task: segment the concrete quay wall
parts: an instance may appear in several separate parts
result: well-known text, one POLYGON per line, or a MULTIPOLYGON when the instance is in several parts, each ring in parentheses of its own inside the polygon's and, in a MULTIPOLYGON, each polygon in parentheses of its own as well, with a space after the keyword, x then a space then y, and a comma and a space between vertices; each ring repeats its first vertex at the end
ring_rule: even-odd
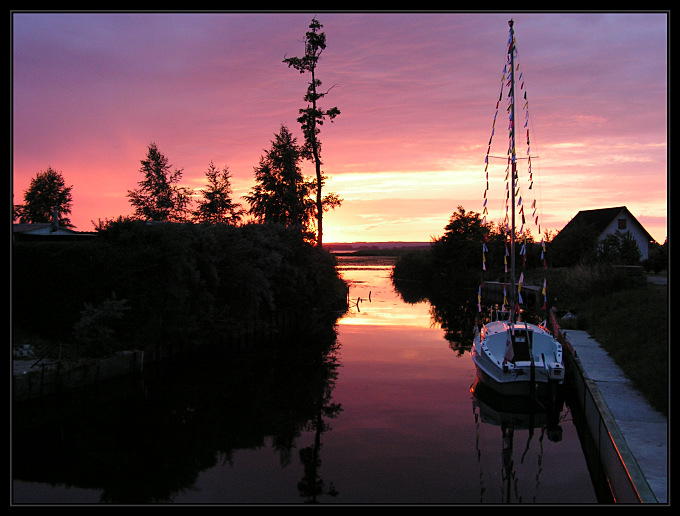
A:
POLYGON ((668 483, 667 476, 667 422, 665 417, 652 409, 603 349, 583 331, 573 330, 564 331, 560 329, 553 312, 551 314, 551 328, 563 346, 566 365, 575 388, 577 397, 613 497, 616 503, 666 503, 668 483))

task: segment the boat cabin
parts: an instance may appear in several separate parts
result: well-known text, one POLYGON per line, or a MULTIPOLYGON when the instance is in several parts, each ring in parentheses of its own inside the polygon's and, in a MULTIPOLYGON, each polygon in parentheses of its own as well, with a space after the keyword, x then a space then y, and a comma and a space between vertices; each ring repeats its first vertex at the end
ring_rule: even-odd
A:
POLYGON ((508 360, 513 363, 517 362, 530 361, 531 359, 530 344, 531 344, 530 340, 532 337, 532 332, 524 328, 520 329, 516 327, 514 332, 510 332, 511 338, 512 339, 513 355, 512 360, 508 360))

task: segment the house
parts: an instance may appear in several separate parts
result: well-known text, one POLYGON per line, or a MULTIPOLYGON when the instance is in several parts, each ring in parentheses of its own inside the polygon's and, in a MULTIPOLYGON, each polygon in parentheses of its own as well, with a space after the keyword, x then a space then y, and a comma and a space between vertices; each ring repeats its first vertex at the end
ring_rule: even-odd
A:
POLYGON ((557 240, 562 236, 567 234, 571 231, 586 227, 594 231, 598 236, 597 238, 598 242, 602 241, 605 237, 618 231, 623 232, 630 232, 637 244, 641 254, 641 260, 646 260, 649 255, 649 244, 655 240, 636 219, 625 206, 579 211, 576 215, 560 232, 553 241, 557 240))
POLYGON ((59 225, 58 210, 56 206, 53 210, 52 222, 42 223, 13 223, 13 241, 44 240, 49 237, 49 241, 64 240, 70 240, 88 238, 96 235, 96 233, 90 232, 79 232, 59 225))
POLYGON ((13 232, 13 241, 42 240, 49 239, 50 241, 63 240, 78 240, 92 237, 97 233, 89 232, 80 232, 61 226, 56 226, 52 223, 14 223, 12 228, 13 232))

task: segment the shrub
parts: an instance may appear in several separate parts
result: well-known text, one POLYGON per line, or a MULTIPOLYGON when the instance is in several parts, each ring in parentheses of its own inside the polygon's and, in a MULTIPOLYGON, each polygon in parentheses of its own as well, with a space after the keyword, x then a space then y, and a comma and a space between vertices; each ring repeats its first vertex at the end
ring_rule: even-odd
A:
POLYGON ((120 221, 108 225, 96 238, 86 242, 43 242, 15 244, 13 268, 13 318, 17 327, 51 340, 77 339, 89 352, 97 353, 116 348, 121 341, 130 348, 157 344, 170 347, 208 341, 225 341, 281 316, 289 320, 306 320, 344 309, 346 287, 334 267, 335 261, 329 253, 306 242, 299 231, 274 224, 255 224, 238 227, 223 224, 214 226, 120 221))
POLYGON ((76 341, 83 346, 82 352, 86 356, 92 357, 109 355, 114 352, 124 349, 124 344, 120 342, 116 334, 116 325, 122 318, 125 311, 130 310, 126 300, 118 300, 114 294, 111 298, 107 299, 98 307, 85 302, 85 309, 81 312, 81 316, 74 326, 73 334, 76 341))

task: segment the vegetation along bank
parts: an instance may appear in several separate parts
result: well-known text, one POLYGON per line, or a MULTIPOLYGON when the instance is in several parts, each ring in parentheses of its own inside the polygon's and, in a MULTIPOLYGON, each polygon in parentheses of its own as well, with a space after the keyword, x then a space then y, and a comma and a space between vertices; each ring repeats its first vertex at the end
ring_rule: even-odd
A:
POLYGON ((335 258, 327 252, 305 241, 300 231, 277 224, 215 225, 160 223, 125 221, 110 224, 94 238, 84 241, 61 242, 57 241, 14 242, 12 259, 13 335, 15 346, 29 343, 43 352, 52 346, 54 355, 58 346, 62 359, 106 356, 121 350, 140 349, 148 352, 147 358, 160 357, 202 344, 227 347, 260 337, 335 318, 346 309, 346 286, 335 270, 335 258))
MULTIPOLYGON (((527 234, 527 266, 524 270, 525 284, 541 286, 545 279, 547 287, 546 308, 555 310, 558 316, 566 316, 559 321, 562 328, 585 330, 608 352, 654 408, 667 416, 669 404, 668 347, 668 284, 654 284, 646 280, 647 272, 667 277, 667 244, 650 246, 650 258, 641 262, 636 247, 631 254, 629 245, 613 246, 609 240, 582 248, 580 253, 571 255, 571 261, 564 261, 567 255, 547 241, 546 268, 540 257, 541 246, 527 234), (640 276, 631 275, 635 270, 640 276)), ((497 227, 482 223, 480 214, 460 209, 452 215, 442 237, 432 241, 429 248, 408 252, 400 256, 392 272, 396 283, 408 287, 415 299, 427 298, 431 301, 456 298, 466 299, 468 304, 476 303, 477 287, 484 281, 508 281, 503 272, 503 239, 497 227), (485 240, 491 255, 501 256, 496 260, 487 260, 487 269, 482 273, 480 265, 481 244, 485 240)), ((483 317, 474 306, 475 318, 483 317)), ((464 338, 471 343, 471 335, 464 338)), ((539 313, 541 320, 546 315, 539 313)))

